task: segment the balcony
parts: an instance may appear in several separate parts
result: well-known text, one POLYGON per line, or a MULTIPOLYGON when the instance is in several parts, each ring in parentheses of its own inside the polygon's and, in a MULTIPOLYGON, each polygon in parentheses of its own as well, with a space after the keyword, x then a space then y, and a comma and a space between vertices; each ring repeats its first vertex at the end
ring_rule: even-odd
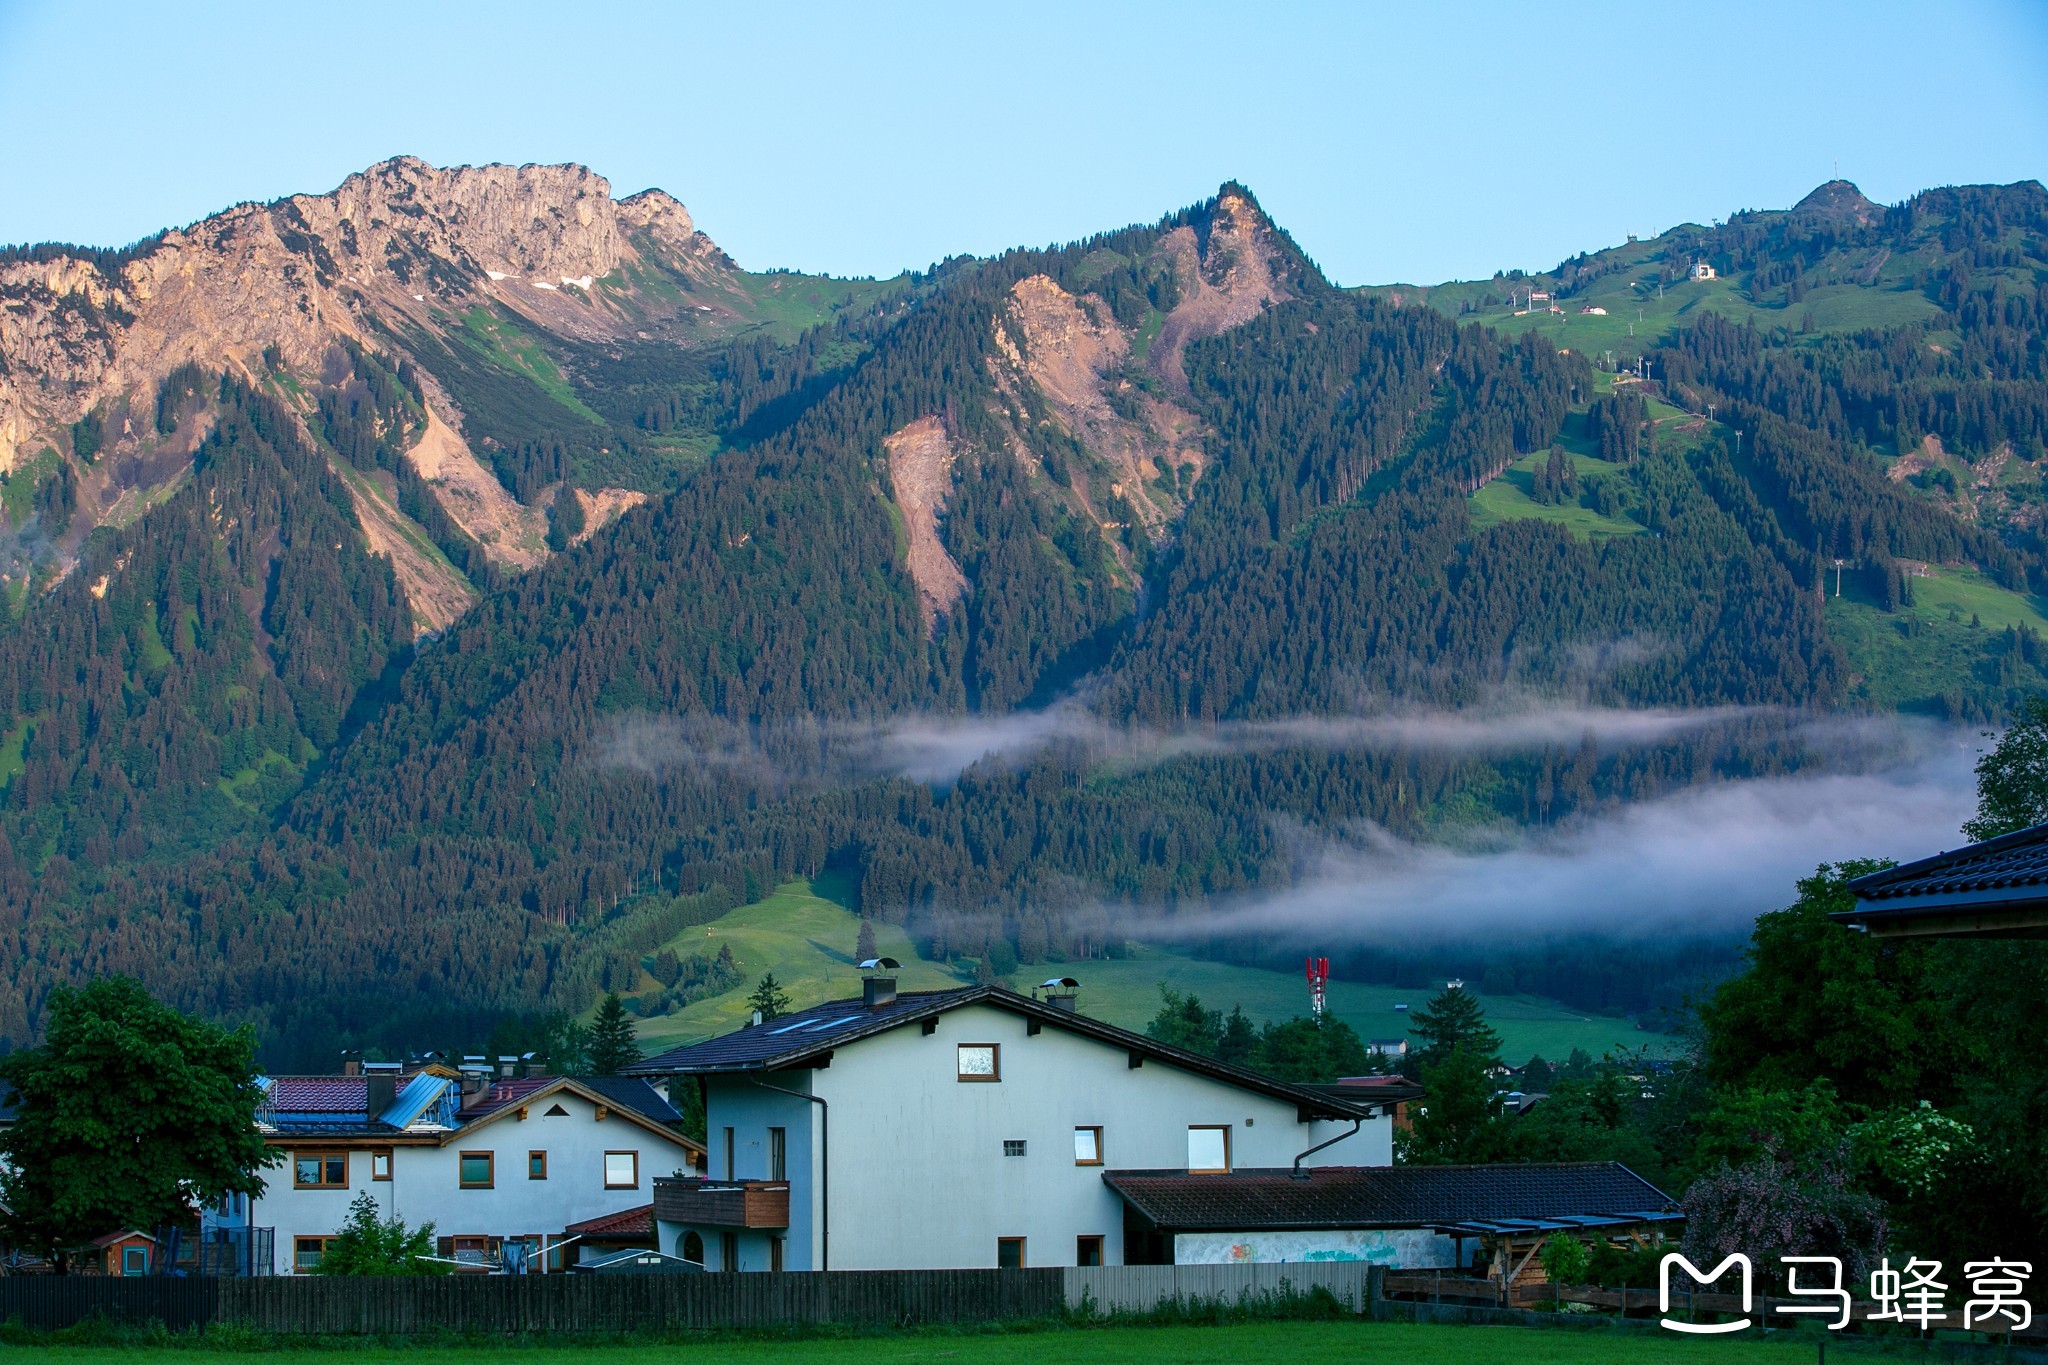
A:
POLYGON ((654 1183, 654 1207, 657 1220, 706 1227, 758 1229, 783 1229, 789 1226, 790 1185, 785 1181, 719 1181, 688 1179, 657 1178, 654 1183))

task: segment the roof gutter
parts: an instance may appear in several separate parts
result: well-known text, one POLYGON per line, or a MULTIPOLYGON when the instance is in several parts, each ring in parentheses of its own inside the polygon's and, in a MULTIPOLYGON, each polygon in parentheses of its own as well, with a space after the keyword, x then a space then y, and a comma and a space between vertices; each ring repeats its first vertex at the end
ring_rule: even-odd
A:
POLYGON ((747 1081, 756 1087, 801 1099, 818 1106, 820 1122, 819 1166, 820 1174, 820 1270, 829 1270, 829 1104, 822 1097, 769 1084, 748 1076, 747 1081))

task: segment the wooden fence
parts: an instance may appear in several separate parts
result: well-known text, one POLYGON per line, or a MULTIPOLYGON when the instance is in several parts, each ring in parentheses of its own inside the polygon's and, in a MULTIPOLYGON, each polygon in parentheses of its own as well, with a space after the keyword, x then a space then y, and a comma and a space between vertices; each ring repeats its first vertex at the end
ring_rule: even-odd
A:
POLYGON ((715 1274, 642 1274, 361 1278, 317 1277, 192 1278, 45 1276, 0 1278, 0 1318, 51 1331, 96 1317, 123 1322, 161 1321, 177 1329, 230 1321, 265 1332, 314 1335, 405 1334, 444 1331, 496 1333, 653 1332, 831 1323, 877 1326, 1041 1318, 1059 1315, 1066 1305, 1061 1270, 1048 1269, 715 1274))
POLYGON ((1366 1313, 1372 1296, 1370 1282, 1374 1267, 1362 1262, 1310 1262, 1302 1263, 1097 1267, 1063 1269, 1066 1305, 1071 1308, 1093 1307, 1097 1312, 1147 1312, 1164 1302, 1220 1301, 1233 1305, 1244 1298, 1276 1298, 1289 1292, 1304 1294, 1318 1288, 1328 1291, 1353 1312, 1366 1313))
POLYGON ((0 1277, 0 1322, 17 1321, 33 1329, 55 1330, 94 1318, 138 1325, 156 1321, 178 1330, 203 1326, 216 1316, 219 1286, 228 1281, 211 1278, 28 1275, 0 1277))

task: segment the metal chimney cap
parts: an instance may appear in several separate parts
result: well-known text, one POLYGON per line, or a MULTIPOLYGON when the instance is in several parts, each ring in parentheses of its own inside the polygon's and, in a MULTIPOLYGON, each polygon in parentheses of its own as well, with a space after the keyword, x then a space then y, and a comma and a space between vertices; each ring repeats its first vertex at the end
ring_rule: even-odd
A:
POLYGON ((1076 978, 1062 976, 1049 979, 1042 983, 1040 988, 1048 991, 1065 989, 1067 990, 1078 989, 1080 984, 1076 978))
POLYGON ((899 960, 884 956, 863 960, 858 965, 862 971, 891 971, 898 970, 901 965, 899 960))

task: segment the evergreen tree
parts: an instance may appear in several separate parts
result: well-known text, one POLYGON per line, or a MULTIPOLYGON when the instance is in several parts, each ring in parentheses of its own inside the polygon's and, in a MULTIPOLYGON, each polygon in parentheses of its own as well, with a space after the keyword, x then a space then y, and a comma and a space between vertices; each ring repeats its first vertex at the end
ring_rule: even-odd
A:
MULTIPOLYGON (((1182 995, 1162 981, 1158 984, 1163 1005, 1145 1029, 1146 1035, 1166 1044, 1211 1057, 1220 1056, 1226 1024, 1220 1012, 1206 1009, 1193 994, 1182 995)), ((1247 1031, 1250 1027, 1248 1019, 1244 1024, 1247 1031)))
POLYGON ((857 963, 873 960, 878 956, 876 938, 872 921, 864 916, 860 921, 854 958, 857 963))
POLYGON ((602 1076, 616 1075, 642 1058, 634 1023, 628 1018, 619 994, 614 991, 607 994, 599 1009, 589 1034, 588 1057, 591 1073, 602 1076))
POLYGON ((1224 1062, 1241 1066, 1254 1066, 1260 1040, 1258 1032, 1240 1006, 1234 1006, 1224 1022, 1220 1035, 1217 1056, 1224 1062))
POLYGON ((1415 1064, 1425 1066, 1442 1061, 1454 1048, 1462 1048, 1467 1057, 1490 1069, 1499 1064, 1500 1037, 1486 1022, 1484 1012, 1476 997, 1460 985, 1447 983, 1425 1006, 1413 1013, 1410 1032, 1422 1041, 1415 1064))
POLYGON ((772 973, 764 974, 747 1001, 750 1010, 758 1012, 760 1022, 765 1023, 778 1019, 789 1012, 791 1001, 782 990, 772 973))
POLYGON ((1512 1131, 1495 1088, 1488 1059, 1454 1043, 1423 1066, 1421 1079, 1427 1093, 1415 1108, 1409 1132, 1397 1137, 1401 1161, 1417 1164, 1462 1164, 1498 1160, 1506 1153, 1512 1131))

